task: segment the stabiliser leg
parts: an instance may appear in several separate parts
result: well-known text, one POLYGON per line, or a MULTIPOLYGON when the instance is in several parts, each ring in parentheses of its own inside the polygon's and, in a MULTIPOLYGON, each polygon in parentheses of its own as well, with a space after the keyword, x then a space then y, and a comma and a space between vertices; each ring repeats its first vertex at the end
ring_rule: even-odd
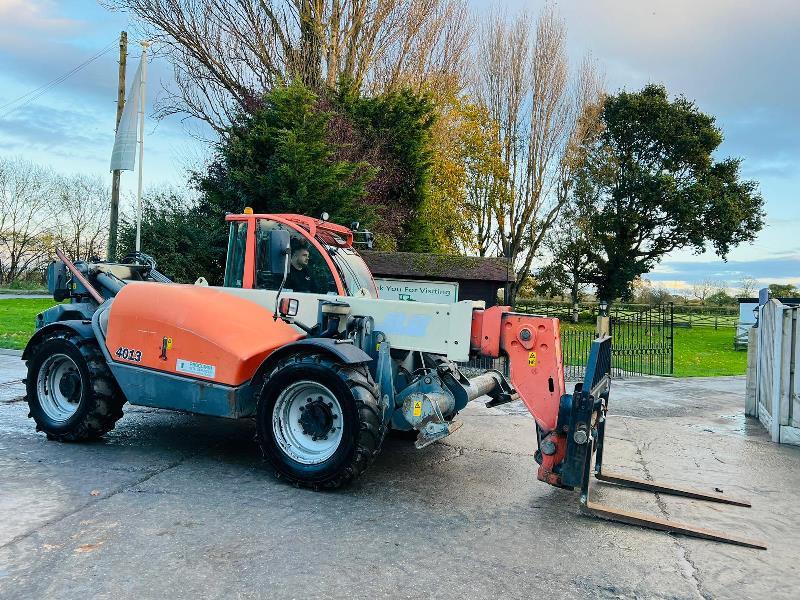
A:
POLYGON ((610 338, 594 341, 587 369, 587 376, 583 386, 577 386, 574 394, 563 402, 559 418, 560 425, 566 433, 566 454, 561 473, 563 483, 567 485, 580 485, 580 509, 583 514, 607 520, 709 540, 758 549, 767 549, 764 542, 742 538, 688 524, 681 523, 638 512, 622 510, 591 501, 590 494, 592 475, 599 481, 624 487, 740 506, 751 507, 749 502, 732 498, 719 494, 666 484, 603 471, 602 465, 607 411, 610 386, 610 338))

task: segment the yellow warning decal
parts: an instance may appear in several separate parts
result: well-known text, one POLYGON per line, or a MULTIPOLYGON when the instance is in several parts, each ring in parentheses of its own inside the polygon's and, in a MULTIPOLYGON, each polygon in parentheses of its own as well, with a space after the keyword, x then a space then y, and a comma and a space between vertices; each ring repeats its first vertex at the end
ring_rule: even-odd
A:
POLYGON ((536 352, 529 352, 529 356, 528 360, 530 368, 531 367, 536 367, 537 365, 537 357, 536 352))
POLYGON ((166 343, 166 349, 172 349, 173 345, 173 339, 170 337, 168 337, 166 343))
POLYGON ((421 416, 422 408, 422 401, 414 401, 413 412, 413 417, 417 417, 421 416))

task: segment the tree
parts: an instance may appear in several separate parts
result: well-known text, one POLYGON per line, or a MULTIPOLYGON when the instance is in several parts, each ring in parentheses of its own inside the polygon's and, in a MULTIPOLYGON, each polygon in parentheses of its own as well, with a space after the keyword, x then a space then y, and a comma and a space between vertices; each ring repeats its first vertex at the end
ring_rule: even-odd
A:
POLYGON ((465 0, 104 0, 109 7, 135 15, 143 26, 142 36, 155 42, 173 65, 175 84, 161 104, 160 115, 184 113, 205 121, 222 134, 239 113, 250 110, 252 102, 277 85, 296 79, 318 92, 344 78, 354 83, 357 89, 378 92, 396 90, 411 84, 418 91, 429 85, 450 85, 462 79, 469 62, 468 46, 471 27, 465 0))
POLYGON ((768 287, 771 297, 776 298, 794 298, 798 296, 798 289, 792 284, 770 284, 768 287))
MULTIPOLYGON (((476 94, 497 126, 497 141, 508 174, 497 182, 486 200, 493 215, 494 234, 490 243, 501 255, 509 258, 516 269, 516 282, 508 286, 505 302, 513 304, 519 289, 529 276, 534 259, 540 254, 545 236, 568 197, 572 171, 577 165, 590 119, 583 119, 587 109, 600 97, 598 78, 590 63, 586 62, 576 81, 570 79, 565 43, 567 30, 553 8, 547 6, 536 23, 534 38, 529 37, 530 23, 524 14, 510 23, 498 14, 489 20, 480 33, 476 61, 478 77, 476 94)), ((479 238, 478 242, 482 247, 487 241, 479 238)))
POLYGON ((64 252, 73 261, 97 258, 105 255, 109 218, 109 199, 110 191, 102 179, 81 175, 55 177, 53 181, 53 244, 64 252))
POLYGON ((592 189, 597 201, 594 205, 591 224, 598 241, 596 285, 599 297, 610 300, 631 297, 631 281, 653 268, 665 254, 680 248, 690 248, 699 253, 709 245, 724 259, 732 246, 754 240, 763 225, 763 201, 756 182, 739 179, 740 160, 731 158, 715 161, 711 156, 722 141, 722 132, 714 125, 714 118, 699 111, 696 105, 683 97, 670 101, 663 86, 649 85, 639 92, 621 92, 604 100, 602 107, 602 133, 589 141, 586 160, 576 176, 592 189))
POLYGON ((580 204, 568 203, 565 207, 556 224, 550 231, 545 243, 550 256, 548 263, 536 273, 536 292, 547 295, 560 295, 566 290, 572 303, 576 305, 592 280, 592 276, 595 267, 592 260, 592 235, 580 204))
POLYGON ((705 304, 713 306, 731 306, 736 304, 736 299, 731 296, 723 289, 719 289, 707 297, 705 304))
POLYGON ((492 211, 486 209, 485 195, 492 193, 490 181, 503 177, 506 172, 495 137, 495 129, 485 108, 461 96, 439 94, 435 101, 436 119, 430 131, 430 142, 432 147, 430 184, 420 207, 421 220, 431 223, 433 235, 432 250, 438 253, 477 253, 485 256, 486 247, 483 243, 492 232, 492 211), (472 223, 478 228, 473 232, 472 223))
MULTIPOLYGON (((431 131, 436 122, 436 108, 431 94, 419 94, 407 88, 369 97, 362 95, 353 87, 342 82, 332 100, 334 109, 356 129, 361 140, 356 146, 359 155, 367 158, 377 169, 377 174, 367 186, 366 202, 379 207, 378 233, 385 239, 392 238, 395 249, 414 252, 434 252, 438 248, 434 229, 436 222, 425 214, 425 203, 431 192, 432 170, 434 152, 431 131)), ((346 142, 338 147, 348 147, 346 142)))
POLYGON ((707 279, 700 281, 693 284, 691 289, 692 297, 700 301, 700 303, 704 305, 711 296, 720 292, 724 292, 724 286, 718 282, 710 279, 707 279))
POLYGON ((632 286, 634 293, 634 300, 636 303, 652 305, 662 305, 673 301, 674 297, 668 290, 662 287, 655 287, 650 280, 642 278, 637 278, 632 282, 632 286))
POLYGON ((758 294, 759 284, 758 280, 750 276, 746 276, 741 279, 738 297, 743 298, 751 298, 758 294))
MULTIPOLYGON (((218 214, 212 214, 197 201, 183 196, 171 189, 156 189, 147 191, 143 199, 141 235, 141 247, 143 252, 153 255, 157 261, 159 270, 178 283, 193 283, 199 276, 203 276, 213 285, 222 285, 226 248, 224 225, 218 214)), ((118 260, 134 251, 136 230, 135 216, 125 212, 121 217, 118 260)))
POLYGON ((51 199, 53 175, 50 171, 22 159, 0 159, 0 283, 9 284, 30 270, 39 267, 47 260, 52 243, 52 210, 51 199))
POLYGON ((246 205, 262 213, 291 212, 315 216, 327 212, 334 221, 348 224, 355 220, 368 223, 375 214, 368 206, 356 203, 366 195, 365 187, 375 172, 368 164, 334 159, 335 148, 325 138, 332 113, 316 109, 317 97, 298 82, 286 87, 277 87, 264 97, 263 106, 239 116, 218 145, 217 156, 205 174, 197 174, 197 182, 211 213, 220 215, 219 228, 223 228, 222 217, 225 212, 241 212, 246 205))

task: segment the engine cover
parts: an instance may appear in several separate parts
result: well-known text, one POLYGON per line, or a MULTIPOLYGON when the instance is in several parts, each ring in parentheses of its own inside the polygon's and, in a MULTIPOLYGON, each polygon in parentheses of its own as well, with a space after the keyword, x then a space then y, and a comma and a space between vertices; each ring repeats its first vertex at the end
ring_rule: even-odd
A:
POLYGON ((281 320, 274 320, 272 312, 256 303, 211 287, 147 282, 143 283, 129 283, 116 295, 110 308, 106 344, 113 361, 225 385, 236 386, 248 381, 265 358, 274 350, 306 336, 281 320))

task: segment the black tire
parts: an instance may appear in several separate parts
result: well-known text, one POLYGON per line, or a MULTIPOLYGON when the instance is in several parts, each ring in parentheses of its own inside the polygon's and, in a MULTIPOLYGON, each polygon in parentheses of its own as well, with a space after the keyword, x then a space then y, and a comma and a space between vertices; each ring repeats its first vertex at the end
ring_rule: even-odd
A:
POLYGON ((73 442, 96 439, 114 428, 115 424, 123 415, 122 408, 125 398, 115 381, 95 340, 87 340, 67 331, 58 331, 43 339, 35 348, 31 357, 27 362, 28 372, 26 382, 27 400, 30 410, 29 416, 35 420, 37 431, 44 431, 50 439, 66 442, 73 442), (38 394, 38 383, 40 372, 48 359, 57 355, 66 355, 77 368, 80 387, 73 393, 78 405, 73 414, 64 420, 57 420, 48 415, 38 394))
POLYGON ((379 452, 386 430, 381 413, 378 388, 365 365, 345 365, 323 354, 299 354, 280 361, 266 379, 258 398, 257 423, 257 440, 263 457, 275 471, 276 476, 297 485, 314 489, 334 489, 348 483, 363 473, 379 452), (334 394, 342 410, 342 436, 338 446, 332 456, 318 464, 306 464, 296 461, 282 450, 275 437, 272 421, 276 403, 281 393, 291 385, 305 381, 315 382, 323 385, 334 394))

